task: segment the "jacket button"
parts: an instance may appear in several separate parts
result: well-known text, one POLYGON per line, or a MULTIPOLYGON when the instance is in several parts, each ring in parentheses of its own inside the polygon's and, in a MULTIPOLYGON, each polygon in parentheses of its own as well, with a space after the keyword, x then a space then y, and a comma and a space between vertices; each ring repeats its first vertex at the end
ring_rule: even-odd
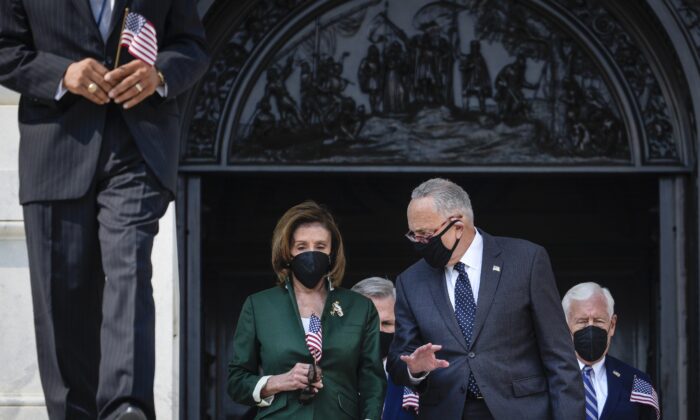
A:
POLYGON ((468 355, 469 358, 472 359, 476 357, 474 356, 476 356, 474 352, 469 352, 468 355))

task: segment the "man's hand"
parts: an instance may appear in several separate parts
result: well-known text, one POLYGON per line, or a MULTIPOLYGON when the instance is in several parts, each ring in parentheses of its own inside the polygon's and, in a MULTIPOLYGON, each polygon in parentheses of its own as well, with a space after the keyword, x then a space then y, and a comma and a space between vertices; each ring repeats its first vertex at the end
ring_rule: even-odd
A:
POLYGON ((101 63, 91 58, 86 59, 72 63, 67 69, 63 79, 63 87, 72 93, 77 95, 82 96, 96 104, 101 105, 107 104, 110 100, 107 93, 112 89, 112 85, 103 78, 108 73, 108 69, 104 67, 101 63), (88 90, 89 86, 94 83, 97 88, 93 94, 88 90))
MULTIPOLYGON (((261 397, 264 398, 285 391, 291 391, 306 388, 309 384, 309 380, 308 378, 310 366, 309 364, 297 363, 291 370, 283 374, 271 376, 266 384, 261 391, 261 397)), ((317 374, 318 381, 311 384, 314 388, 316 392, 323 387, 322 381, 319 374, 317 374)))
POLYGON ((123 104, 125 109, 132 108, 153 94, 160 83, 160 79, 154 66, 152 66, 140 60, 134 60, 106 74, 104 78, 106 82, 114 86, 108 93, 109 97, 118 104, 123 104))
POLYGON ((427 373, 439 368, 445 368, 449 366, 449 362, 448 361, 436 358, 435 353, 441 349, 442 345, 435 345, 428 343, 418 348, 410 355, 403 355, 399 358, 406 363, 411 374, 414 377, 427 373))

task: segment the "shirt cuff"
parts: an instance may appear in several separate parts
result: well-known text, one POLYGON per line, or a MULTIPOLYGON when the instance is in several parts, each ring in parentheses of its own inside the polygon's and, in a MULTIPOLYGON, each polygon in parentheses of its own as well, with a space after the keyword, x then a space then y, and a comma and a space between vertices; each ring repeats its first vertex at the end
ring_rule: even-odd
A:
POLYGON ((430 372, 427 372, 423 375, 418 377, 414 377, 411 373, 409 368, 407 367, 408 376, 411 383, 414 386, 419 384, 428 376, 430 372))
POLYGON ((162 98, 166 98, 168 93, 167 84, 164 85, 156 87, 156 93, 158 93, 162 98))
POLYGON ((54 97, 55 100, 58 101, 62 99, 62 97, 69 91, 64 87, 62 79, 59 84, 58 88, 54 97))
POLYGON ((274 395, 265 398, 261 398, 261 392, 267 383, 271 375, 267 375, 262 377, 257 383, 253 391, 253 398, 256 403, 258 407, 267 407, 271 405, 274 399, 274 395))

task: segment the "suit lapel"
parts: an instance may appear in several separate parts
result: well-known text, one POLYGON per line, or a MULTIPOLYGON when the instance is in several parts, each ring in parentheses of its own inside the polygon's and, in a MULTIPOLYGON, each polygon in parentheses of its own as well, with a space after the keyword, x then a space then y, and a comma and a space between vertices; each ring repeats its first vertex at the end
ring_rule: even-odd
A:
POLYGON ((125 8, 127 7, 127 0, 114 0, 114 6, 108 33, 109 34, 108 38, 111 38, 114 34, 115 29, 119 32, 121 32, 121 27, 124 17, 125 8))
POLYGON ((608 387, 608 395, 599 420, 615 420, 611 417, 615 410, 617 405, 622 395, 623 383, 624 379, 620 370, 616 366, 615 359, 608 356, 606 358, 606 375, 608 387))
POLYGON ((501 274, 500 270, 503 265, 500 256, 501 250, 492 236, 480 231, 483 239, 483 249, 481 271, 481 276, 477 304, 475 324, 470 347, 472 347, 485 323, 487 317, 497 290, 501 274), (499 270, 495 270, 496 266, 499 270))
POLYGON ((88 22, 87 24, 95 33, 100 40, 102 40, 97 24, 95 20, 89 0, 72 0, 73 4, 76 9, 76 13, 85 21, 88 22))
POLYGON ((431 277, 428 282, 432 297, 435 303, 435 307, 439 310, 442 318, 446 324, 449 330, 463 347, 467 350, 467 343, 458 325, 452 305, 449 300, 447 290, 444 269, 431 269, 430 270, 431 277))
MULTIPOLYGON (((293 333, 293 337, 297 337, 299 338, 294 340, 304 349, 308 352, 308 348, 306 344, 306 335, 301 319, 295 295, 291 281, 288 281, 285 286, 288 292, 288 294, 292 308, 292 311, 294 315, 294 322, 293 322, 296 327, 297 333, 293 333)), ((311 360, 311 355, 309 352, 309 360, 311 360)))

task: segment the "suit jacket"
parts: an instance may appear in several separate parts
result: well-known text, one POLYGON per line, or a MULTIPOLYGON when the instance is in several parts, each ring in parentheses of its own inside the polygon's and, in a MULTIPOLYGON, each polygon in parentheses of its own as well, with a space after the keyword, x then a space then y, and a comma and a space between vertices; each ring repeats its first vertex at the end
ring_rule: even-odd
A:
POLYGON ((542 247, 523 240, 490 236, 480 231, 483 237, 483 260, 472 343, 468 346, 456 320, 453 308, 448 298, 444 269, 434 269, 422 259, 397 277, 396 331, 388 359, 388 370, 396 384, 410 384, 406 364, 398 358, 403 354, 409 354, 425 342, 443 345, 436 357, 449 361, 450 367, 431 372, 418 388, 420 393, 420 419, 457 419, 462 417, 469 374, 473 373, 488 407, 495 418, 582 420, 584 416, 584 392, 571 337, 564 316, 548 255, 542 247))
POLYGON ((413 420, 416 418, 415 411, 411 410, 405 410, 402 408, 403 402, 403 395, 404 387, 394 384, 389 377, 387 383, 387 390, 384 402, 384 409, 382 415, 382 420, 413 420))
MULTIPOLYGON (((309 404, 303 405, 297 402, 299 391, 278 393, 269 407, 259 409, 256 419, 368 419, 377 420, 381 416, 386 380, 380 354, 378 315, 372 301, 358 294, 342 288, 329 290, 321 320, 322 326, 322 358, 319 364, 323 372, 323 387, 309 404), (331 314, 331 304, 337 302, 342 308, 343 316, 331 314)), ((251 295, 244 303, 233 340, 233 357, 229 365, 228 392, 235 401, 243 404, 254 405, 253 392, 256 385, 263 375, 274 375, 286 373, 297 363, 312 363, 312 358, 305 342, 305 333, 300 318, 292 285, 285 287, 276 287, 251 295)))
MULTIPOLYGON (((180 131, 180 111, 174 99, 193 84, 205 71, 208 63, 203 28, 199 20, 194 0, 115 0, 109 38, 104 42, 94 19, 88 0, 3 0, 0 4, 0 84, 21 93, 19 109, 20 149, 19 154, 20 200, 23 204, 34 201, 69 199, 83 196, 92 183, 98 159, 107 109, 111 107, 121 114, 132 136, 149 167, 164 186, 174 193, 176 184, 180 131), (114 105, 100 106, 68 92, 57 102, 54 97, 70 63, 92 57, 109 68, 113 67, 124 10, 128 5, 131 11, 139 13, 153 23, 157 33, 159 52, 155 66, 165 75, 168 93, 164 101, 157 93, 129 111, 114 105)), ((123 48, 121 64, 133 59, 123 48)))
POLYGON ((630 401, 634 377, 637 377, 651 384, 651 380, 647 374, 615 358, 608 355, 606 356, 605 365, 608 390, 608 395, 602 412, 599 420, 656 420, 656 412, 654 408, 650 406, 630 401))

